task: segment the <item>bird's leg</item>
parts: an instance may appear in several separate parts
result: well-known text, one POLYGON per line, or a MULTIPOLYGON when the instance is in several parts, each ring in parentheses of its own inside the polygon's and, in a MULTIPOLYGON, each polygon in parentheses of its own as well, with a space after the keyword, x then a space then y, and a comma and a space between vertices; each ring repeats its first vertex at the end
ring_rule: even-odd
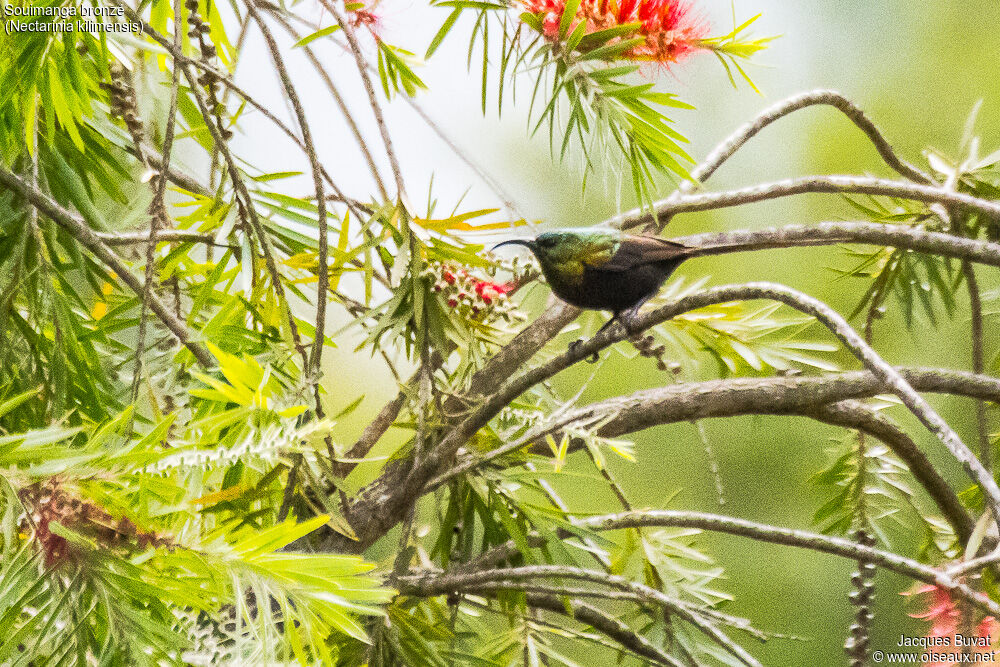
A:
POLYGON ((636 338, 641 332, 636 325, 636 321, 638 316, 638 311, 645 301, 643 301, 616 315, 623 325, 629 338, 636 338))
MULTIPOLYGON (((666 371, 669 367, 662 357, 666 351, 666 345, 654 346, 655 340, 653 335, 642 336, 642 331, 635 325, 641 303, 626 311, 623 311, 621 320, 629 335, 629 339, 641 356, 656 359, 658 370, 666 371)), ((678 366, 674 373, 680 371, 678 366)))
MULTIPOLYGON (((583 343, 584 339, 580 338, 573 341, 569 344, 568 349, 569 353, 574 353, 577 347, 583 343)), ((599 359, 599 355, 596 351, 590 356, 585 360, 589 363, 596 363, 599 359)))

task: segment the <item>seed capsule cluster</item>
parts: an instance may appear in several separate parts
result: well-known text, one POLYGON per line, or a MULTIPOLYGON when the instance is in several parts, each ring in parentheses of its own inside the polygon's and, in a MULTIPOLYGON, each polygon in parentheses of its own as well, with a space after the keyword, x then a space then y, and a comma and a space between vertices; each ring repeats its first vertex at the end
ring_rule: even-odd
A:
MULTIPOLYGON (((218 54, 216 46, 209 39, 210 27, 201 17, 199 13, 199 0, 186 0, 185 5, 189 12, 187 22, 190 27, 188 34, 193 40, 197 40, 201 59, 205 64, 211 66, 218 54)), ((225 127, 223 121, 225 106, 219 101, 219 77, 210 69, 205 69, 198 78, 198 82, 207 90, 209 101, 209 107, 215 116, 219 132, 222 138, 227 141, 232 138, 233 132, 225 127)))
MULTIPOLYGON (((867 650, 869 643, 870 628, 874 617, 872 607, 875 591, 874 577, 876 570, 875 564, 863 561, 851 577, 851 582, 854 588, 849 595, 849 601, 856 609, 855 620, 849 628, 849 634, 844 646, 851 667, 863 667, 867 662, 867 650)), ((874 535, 863 529, 857 529, 854 536, 855 541, 862 546, 875 547, 874 535)))
POLYGON ((46 565, 50 567, 73 559, 73 547, 67 539, 51 531, 51 523, 55 522, 69 529, 92 538, 99 546, 109 549, 126 547, 134 544, 141 550, 154 546, 172 546, 172 542, 158 535, 141 531, 127 518, 116 519, 98 506, 75 497, 61 487, 58 480, 51 478, 45 484, 37 483, 19 490, 18 496, 26 511, 20 525, 20 532, 33 535, 44 557, 46 565))
POLYGON ((111 114, 123 119, 127 129, 137 149, 139 149, 145 136, 145 130, 139 114, 134 87, 126 69, 119 63, 115 62, 110 66, 111 82, 101 82, 100 87, 109 93, 111 114))
POLYGON ((682 369, 680 364, 676 362, 667 362, 664 358, 666 351, 666 346, 662 344, 658 346, 654 345, 655 340, 653 335, 645 335, 639 334, 629 339, 632 344, 642 357, 656 359, 658 370, 665 371, 669 371, 675 375, 680 373, 682 369))
POLYGON ((433 263, 426 269, 425 276, 433 281, 431 290, 440 295, 450 309, 454 309, 472 319, 483 321, 500 317, 509 322, 515 309, 508 297, 513 285, 509 283, 499 283, 472 275, 464 268, 449 264, 433 263))

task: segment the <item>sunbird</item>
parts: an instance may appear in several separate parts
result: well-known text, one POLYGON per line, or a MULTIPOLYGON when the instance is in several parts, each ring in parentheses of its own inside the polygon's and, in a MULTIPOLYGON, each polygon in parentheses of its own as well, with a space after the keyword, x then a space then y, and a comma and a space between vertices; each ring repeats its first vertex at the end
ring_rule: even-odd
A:
POLYGON ((634 317, 645 302, 656 294, 664 282, 682 262, 692 254, 694 248, 658 237, 629 235, 618 230, 605 228, 568 228, 543 233, 532 239, 516 239, 497 244, 492 250, 508 245, 526 246, 538 259, 543 275, 557 297, 570 304, 585 309, 609 311, 614 315, 598 333, 619 319, 631 335, 634 317))

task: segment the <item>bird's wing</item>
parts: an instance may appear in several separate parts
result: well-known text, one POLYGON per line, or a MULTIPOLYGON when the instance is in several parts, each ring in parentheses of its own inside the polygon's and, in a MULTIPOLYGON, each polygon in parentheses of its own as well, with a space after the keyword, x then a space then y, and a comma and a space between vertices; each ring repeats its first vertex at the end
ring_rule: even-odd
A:
POLYGON ((683 258, 691 248, 680 243, 657 237, 628 235, 623 237, 618 249, 608 261, 596 268, 607 271, 622 271, 630 269, 636 266, 683 258))

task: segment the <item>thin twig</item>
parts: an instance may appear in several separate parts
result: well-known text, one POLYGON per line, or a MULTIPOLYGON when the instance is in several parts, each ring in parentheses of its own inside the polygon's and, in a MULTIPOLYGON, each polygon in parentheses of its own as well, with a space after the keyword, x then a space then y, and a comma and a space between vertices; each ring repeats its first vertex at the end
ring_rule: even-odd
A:
POLYGON ((214 121, 214 117, 208 107, 196 76, 188 65, 182 64, 182 69, 207 128, 212 136, 214 143, 219 149, 226 163, 230 180, 234 188, 238 204, 242 199, 242 206, 258 239, 275 294, 287 319, 290 334, 295 348, 302 358, 304 373, 309 367, 308 356, 301 342, 297 325, 285 292, 283 283, 276 262, 270 239, 258 215, 256 208, 228 145, 214 121))
MULTIPOLYGON (((133 404, 137 399, 144 361, 148 300, 155 274, 155 263, 156 237, 166 214, 164 199, 175 132, 179 90, 179 73, 176 64, 171 71, 171 88, 162 153, 160 170, 156 178, 155 190, 150 208, 150 220, 145 257, 146 262, 137 336, 135 366, 130 396, 130 400, 133 404)), ((174 0, 174 47, 179 50, 181 46, 182 15, 181 8, 182 0, 174 0)), ((141 149, 141 144, 137 144, 137 150, 141 149)))
POLYGON ((321 167, 304 109, 286 67, 275 38, 258 12, 254 0, 247 0, 247 6, 263 36, 270 52, 284 90, 292 106, 299 125, 306 154, 311 166, 314 184, 317 210, 318 234, 318 255, 319 259, 316 318, 313 345, 308 368, 303 368, 304 372, 313 373, 317 405, 317 415, 321 417, 322 408, 319 399, 318 379, 325 337, 326 307, 329 287, 328 232, 325 191, 321 167))
POLYGON ((576 521, 578 525, 594 530, 607 530, 642 527, 687 527, 726 533, 766 542, 808 549, 856 560, 864 560, 920 581, 945 588, 992 615, 1000 611, 1000 604, 944 572, 903 556, 873 547, 862 546, 848 539, 800 530, 772 526, 738 518, 698 512, 667 510, 640 510, 626 513, 590 517, 576 521))
POLYGON ((933 182, 926 174, 898 157, 893 148, 878 129, 859 107, 837 91, 829 90, 816 90, 793 96, 780 102, 765 110, 750 122, 740 127, 709 154, 700 167, 692 172, 692 176, 699 181, 705 181, 740 148, 767 126, 793 112, 813 105, 829 105, 841 112, 865 133, 887 165, 905 178, 918 183, 929 184, 933 182))
POLYGON ((529 606, 568 616, 608 636, 635 654, 655 663, 676 667, 682 667, 683 663, 674 658, 633 630, 623 622, 597 608, 582 602, 548 594, 528 593, 525 600, 529 606))
MULTIPOLYGON (((766 109, 755 118, 737 129, 717 146, 691 173, 692 180, 682 182, 679 187, 666 201, 674 201, 706 181, 729 159, 741 148, 767 126, 796 111, 815 105, 828 105, 840 111, 867 136, 888 166, 907 179, 918 183, 931 184, 932 180, 920 170, 899 158, 890 144, 863 111, 851 101, 836 91, 822 89, 795 95, 766 109)), ((673 214, 657 216, 659 228, 663 229, 672 219, 673 214)))
MULTIPOLYGON (((385 201, 389 197, 385 185, 370 149, 344 99, 331 77, 310 46, 306 44, 303 49, 308 59, 330 93, 353 134, 372 175, 381 196, 385 201)), ((294 28, 281 11, 269 7, 268 10, 273 19, 294 39, 298 41, 302 38, 301 34, 294 28)), ((263 7, 263 3, 258 3, 263 7)))

